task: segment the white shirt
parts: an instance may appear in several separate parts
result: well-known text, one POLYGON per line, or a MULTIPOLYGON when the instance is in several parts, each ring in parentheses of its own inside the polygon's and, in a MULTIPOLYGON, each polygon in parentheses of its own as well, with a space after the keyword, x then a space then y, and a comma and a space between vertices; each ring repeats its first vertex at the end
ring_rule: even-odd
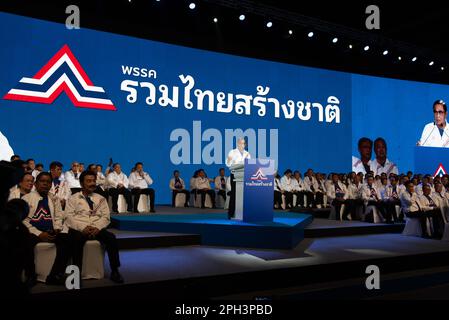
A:
POLYGON ((226 182, 227 178, 226 176, 220 177, 222 176, 218 176, 215 178, 214 185, 216 190, 226 190, 226 182), (223 178, 225 183, 224 184, 223 186, 221 183, 221 178, 223 178))
POLYGON ((65 173, 65 180, 67 183, 69 188, 81 188, 80 182, 79 179, 80 173, 77 173, 76 176, 72 170, 70 170, 65 173))
POLYGON ((71 195, 71 191, 66 181, 60 181, 58 188, 54 183, 52 180, 52 186, 49 192, 51 194, 56 198, 60 200, 68 200, 71 195))
POLYGON ((101 172, 97 172, 96 186, 100 186, 104 191, 106 183, 106 179, 105 175, 101 172))
POLYGON ((446 124, 442 137, 439 130, 439 129, 434 122, 427 124, 424 128, 421 137, 419 141, 419 145, 423 146, 432 147, 449 147, 449 124, 446 120, 446 124))
POLYGON ((129 184, 129 181, 126 175, 122 172, 119 174, 118 174, 114 171, 110 173, 109 173, 107 177, 108 186, 113 188, 117 188, 118 184, 122 184, 125 188, 128 188, 129 184))
POLYGON ((374 176, 379 175, 383 174, 381 173, 386 173, 388 177, 390 173, 398 174, 398 168, 396 164, 387 159, 383 167, 376 159, 372 161, 371 160, 370 170, 374 172, 374 176))
POLYGON ((132 172, 129 177, 129 187, 132 189, 137 187, 141 189, 145 189, 149 187, 149 186, 153 184, 153 181, 151 177, 145 172, 143 172, 142 176, 137 172, 132 172))
POLYGON ((36 180, 37 176, 43 171, 39 171, 35 169, 32 171, 32 175, 36 180))
POLYGON ((200 189, 198 190, 205 189, 211 189, 209 181, 209 179, 205 177, 204 178, 200 177, 197 177, 194 181, 194 189, 200 189))
MULTIPOLYGON (((356 173, 362 172, 365 175, 367 173, 363 164, 362 160, 358 158, 353 156, 352 159, 352 171, 356 173)), ((368 161, 367 165, 371 168, 372 160, 368 161)))
POLYGON ((82 192, 78 192, 70 197, 67 202, 65 210, 66 224, 69 228, 79 231, 83 231, 87 226, 91 226, 101 230, 107 227, 110 222, 110 211, 106 199, 100 195, 95 193, 91 194, 90 197, 93 203, 93 210, 91 210, 87 201, 82 192))
POLYGON ((414 193, 411 195, 407 190, 400 195, 401 206, 404 213, 413 212, 419 211, 420 209, 419 199, 416 193, 414 193))
POLYGON ((21 194, 20 189, 17 185, 11 188, 10 189, 9 194, 8 201, 15 199, 19 199, 21 198, 21 194))
POLYGON ((285 191, 289 192, 293 191, 294 182, 292 181, 295 179, 291 178, 290 178, 284 175, 281 179, 280 181, 282 189, 285 191))
POLYGON ((241 153, 238 148, 232 150, 228 153, 228 157, 226 158, 226 166, 229 167, 230 167, 237 164, 244 164, 244 160, 247 159, 251 159, 250 153, 245 150, 241 153), (228 158, 231 158, 230 161, 228 158))
POLYGON ((14 155, 14 151, 13 150, 9 144, 8 140, 0 131, 0 160, 10 161, 11 157, 14 155))
POLYGON ((332 183, 328 185, 327 192, 326 194, 328 198, 328 202, 331 203, 337 196, 336 192, 336 188, 337 186, 340 190, 340 194, 341 192, 343 194, 343 198, 344 200, 348 199, 349 194, 345 185, 339 181, 338 180, 336 184, 332 183))
POLYGON ((184 180, 180 177, 178 178, 181 184, 182 188, 180 189, 175 188, 175 178, 172 178, 169 183, 169 186, 171 190, 181 190, 185 189, 185 184, 184 180))
POLYGON ((297 191, 300 192, 305 190, 304 184, 302 180, 303 179, 296 180, 296 178, 292 178, 293 187, 293 191, 297 191))

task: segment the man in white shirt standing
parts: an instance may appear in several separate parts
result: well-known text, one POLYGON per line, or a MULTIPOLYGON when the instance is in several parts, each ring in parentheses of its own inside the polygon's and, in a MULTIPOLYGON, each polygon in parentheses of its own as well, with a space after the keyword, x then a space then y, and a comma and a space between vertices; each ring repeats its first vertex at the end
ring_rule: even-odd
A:
POLYGON ((73 262, 82 270, 83 250, 85 242, 89 240, 97 240, 104 246, 108 256, 111 270, 110 279, 117 283, 124 283, 123 278, 119 272, 120 262, 118 244, 115 235, 106 229, 110 223, 110 211, 105 198, 94 192, 96 188, 96 172, 85 171, 80 176, 80 181, 82 188, 81 192, 71 196, 68 201, 65 212, 66 218, 66 223, 69 229, 69 236, 73 244, 73 262))
POLYGON ((71 166, 71 170, 67 171, 65 174, 65 180, 71 190, 71 193, 74 194, 82 190, 80 185, 79 178, 81 172, 79 163, 75 161, 76 162, 73 162, 71 166))
POLYGON ((427 124, 424 128, 420 139, 417 143, 418 146, 439 147, 449 147, 449 126, 447 120, 447 108, 446 103, 442 100, 438 100, 433 103, 434 122, 427 124))
MULTIPOLYGON (((251 155, 245 149, 246 143, 244 137, 237 138, 237 148, 230 151, 226 160, 226 164, 229 169, 234 165, 239 164, 244 164, 244 159, 251 159, 251 155)), ((229 220, 235 216, 235 191, 236 187, 234 179, 234 175, 231 173, 230 178, 231 176, 231 189, 229 206, 228 213, 229 220)))
POLYGON ((217 191, 217 195, 222 197, 225 202, 226 200, 226 182, 227 178, 225 175, 225 170, 224 168, 220 168, 219 171, 219 176, 216 177, 214 181, 215 189, 217 191))
POLYGON ((118 203, 117 205, 119 195, 121 194, 125 197, 127 204, 127 208, 128 212, 133 212, 132 198, 132 194, 128 188, 129 184, 129 181, 126 175, 121 172, 121 166, 118 162, 113 165, 113 171, 108 174, 107 179, 108 184, 109 188, 109 194, 112 198, 112 209, 113 213, 118 213, 118 203))
POLYGON ((135 171, 130 174, 129 179, 129 186, 134 197, 134 212, 138 212, 138 205, 141 194, 148 195, 150 199, 150 212, 155 213, 155 192, 153 188, 149 188, 153 183, 152 179, 147 172, 143 172, 143 163, 139 162, 135 166, 135 171))

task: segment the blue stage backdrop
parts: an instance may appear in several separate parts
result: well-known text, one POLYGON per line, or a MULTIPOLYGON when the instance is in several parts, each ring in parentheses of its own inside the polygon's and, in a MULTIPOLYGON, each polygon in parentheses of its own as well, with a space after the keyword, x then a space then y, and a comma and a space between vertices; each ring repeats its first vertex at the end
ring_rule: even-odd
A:
POLYGON ((214 177, 223 166, 226 155, 236 144, 236 137, 246 136, 251 157, 274 159, 281 175, 286 168, 305 170, 309 167, 322 172, 347 172, 351 170, 351 155, 358 156, 357 140, 364 135, 372 139, 384 137, 388 145, 388 158, 397 163, 400 172, 414 168, 414 148, 425 124, 433 121, 432 104, 435 99, 448 99, 449 86, 371 77, 284 64, 222 54, 84 29, 70 31, 63 25, 4 13, 0 13, 0 36, 2 47, 0 54, 0 158, 8 153, 5 136, 14 152, 25 158, 32 157, 46 166, 53 160, 60 160, 68 171, 72 160, 106 165, 109 158, 121 163, 125 173, 129 173, 135 162, 142 161, 155 182, 153 187, 157 190, 157 203, 170 203, 169 180, 174 169, 179 169, 187 183, 194 170, 204 167, 209 177, 214 177))
POLYGON ((187 183, 193 171, 203 166, 210 177, 214 177, 223 165, 228 151, 236 145, 236 136, 247 135, 249 150, 253 158, 273 158, 278 164, 280 171, 290 168, 304 171, 309 167, 319 171, 348 171, 351 166, 351 74, 341 73, 221 54, 85 29, 69 30, 63 25, 8 14, 0 13, 1 64, 0 83, 0 130, 8 140, 15 153, 20 154, 23 158, 32 157, 46 166, 53 160, 60 160, 68 171, 71 160, 106 165, 109 158, 121 163, 125 173, 129 174, 134 162, 143 161, 146 171, 155 179, 154 187, 157 191, 157 203, 170 203, 169 180, 174 169, 179 169, 187 183))

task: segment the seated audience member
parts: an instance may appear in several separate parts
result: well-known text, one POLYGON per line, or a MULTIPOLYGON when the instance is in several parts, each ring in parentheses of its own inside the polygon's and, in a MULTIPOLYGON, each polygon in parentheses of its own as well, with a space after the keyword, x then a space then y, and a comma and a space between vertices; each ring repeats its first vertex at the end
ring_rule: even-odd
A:
POLYGON ((25 173, 20 180, 18 185, 10 189, 10 191, 8 201, 14 199, 21 199, 24 195, 28 194, 32 191, 34 183, 34 177, 29 173, 25 173))
POLYGON ((313 202, 309 203, 308 202, 308 207, 321 207, 321 205, 324 201, 323 198, 324 194, 323 194, 322 190, 319 189, 319 186, 312 169, 308 169, 306 173, 306 175, 303 180, 307 190, 309 197, 312 197, 313 202))
POLYGON ((148 195, 150 199, 150 212, 155 213, 155 192, 153 188, 149 188, 153 183, 152 179, 147 172, 143 172, 143 164, 139 161, 134 167, 135 171, 130 174, 129 179, 129 187, 131 191, 134 196, 134 212, 139 212, 137 210, 140 197, 141 194, 148 195))
POLYGON ((82 171, 80 171, 80 166, 78 162, 73 162, 70 170, 66 172, 64 178, 67 183, 69 188, 71 189, 71 193, 74 194, 80 191, 81 187, 79 181, 79 176, 82 171))
MULTIPOLYGON (((348 199, 348 192, 346 186, 340 181, 338 176, 335 172, 332 176, 332 183, 328 186, 327 193, 328 200, 331 205, 335 208, 336 214, 336 220, 340 220, 340 213, 342 205, 346 204, 346 200, 348 199)), ((343 218, 345 217, 343 213, 343 218)))
POLYGON ((200 169, 198 173, 198 177, 195 179, 194 184, 194 189, 196 189, 197 194, 201 196, 201 208, 205 208, 206 193, 207 194, 209 194, 212 203, 212 207, 215 208, 215 191, 211 189, 210 184, 210 180, 207 178, 205 173, 203 169, 200 169))
POLYGON ((66 181, 61 181, 61 177, 63 165, 59 162, 55 161, 50 164, 50 173, 52 177, 52 186, 49 192, 52 196, 60 201, 62 209, 64 210, 66 202, 71 195, 71 191, 66 181))
POLYGON ((349 184, 348 189, 348 198, 346 201, 348 209, 348 211, 352 219, 354 220, 358 218, 357 213, 357 208, 361 207, 364 208, 364 202, 362 196, 363 188, 363 184, 361 183, 361 179, 360 175, 354 175, 354 177, 352 181, 353 182, 349 184))
POLYGON ((273 183, 274 189, 274 209, 281 209, 282 207, 282 195, 283 191, 282 186, 280 181, 281 179, 280 175, 276 171, 274 174, 274 185, 273 183))
POLYGON ((436 181, 434 185, 435 189, 435 191, 432 198, 436 199, 438 203, 438 206, 441 210, 445 223, 448 223, 449 217, 449 202, 448 200, 449 196, 447 192, 445 190, 441 182, 440 181, 436 181))
POLYGON ((113 166, 113 171, 109 173, 107 177, 107 181, 109 188, 108 190, 109 194, 112 198, 112 213, 118 213, 118 198, 121 193, 124 196, 127 203, 127 212, 133 212, 132 196, 131 192, 128 188, 129 184, 129 181, 127 177, 121 170, 121 165, 116 162, 113 166))
MULTIPOLYGON (((295 171, 293 177, 293 188, 292 192, 295 196, 296 194, 297 200, 296 207, 304 207, 304 196, 306 195, 305 188, 304 184, 301 178, 301 174, 299 171, 295 171)), ((307 203, 311 200, 307 199, 307 203)))
POLYGON ((387 222, 395 222, 399 221, 395 207, 397 206, 401 207, 400 196, 401 191, 398 185, 397 177, 394 175, 390 177, 390 184, 388 185, 382 190, 381 195, 385 210, 385 218, 387 222))
POLYGON ((427 219, 432 216, 432 211, 426 211, 428 212, 423 211, 422 206, 420 202, 419 196, 414 192, 415 186, 412 182, 408 181, 406 184, 406 191, 400 195, 401 204, 403 213, 409 218, 414 218, 419 219, 420 225, 421 225, 422 235, 424 238, 428 238, 432 236, 427 230, 427 219))
POLYGON ((97 173, 97 177, 96 184, 97 182, 97 187, 95 192, 101 195, 107 199, 108 199, 108 194, 106 184, 106 178, 102 171, 102 165, 98 164, 95 166, 95 170, 90 170, 97 173))
POLYGON ((188 203, 190 198, 190 193, 189 191, 185 189, 185 185, 184 181, 180 176, 179 170, 175 170, 173 173, 173 178, 169 181, 169 186, 172 191, 172 206, 175 207, 175 203, 176 195, 180 193, 184 193, 185 195, 185 200, 184 207, 189 207, 188 203))
POLYGON ((421 209, 427 216, 432 218, 431 231, 431 236, 437 239, 441 239, 444 231, 444 224, 443 215, 440 208, 438 206, 439 202, 438 202, 437 198, 433 198, 431 194, 432 194, 431 187, 428 185, 423 185, 422 192, 423 190, 423 196, 418 196, 420 205, 421 205, 421 209))
POLYGON ((44 167, 42 163, 38 163, 37 165, 36 163, 35 169, 32 173, 35 178, 36 178, 38 174, 44 171, 44 167))
POLYGON ((25 161, 26 167, 27 168, 26 171, 27 172, 31 173, 33 176, 35 178, 39 172, 36 173, 34 172, 36 167, 35 160, 30 158, 25 161))
POLYGON ((283 194, 285 197, 286 209, 289 208, 290 210, 293 206, 293 193, 292 193, 294 183, 292 177, 292 172, 289 168, 284 172, 284 176, 283 176, 280 181, 282 190, 284 191, 283 194))
POLYGON ((12 155, 10 159, 10 162, 17 161, 17 160, 21 160, 21 157, 18 155, 12 155))
POLYGON ((376 207, 376 208, 382 216, 383 217, 385 217, 384 207, 383 206, 380 193, 378 189, 374 184, 374 180, 373 176, 369 175, 367 178, 367 182, 363 189, 362 193, 362 197, 365 203, 365 207, 372 206, 376 207))
POLYGON ((220 168, 219 171, 219 176, 216 177, 214 182, 215 188, 216 192, 217 190, 217 195, 222 197, 225 202, 226 200, 226 181, 227 177, 225 175, 225 170, 224 168, 220 168))
MULTIPOLYGON (((326 193, 326 189, 324 177, 322 174, 318 173, 317 173, 316 177, 318 188, 317 192, 318 196, 316 196, 316 199, 319 201, 316 203, 317 207, 326 207, 326 205, 324 202, 324 196, 326 193)), ((342 182, 346 180, 346 178, 344 175, 341 180, 342 182)))
POLYGON ((84 163, 80 162, 79 165, 79 171, 78 171, 80 174, 85 171, 84 163))
POLYGON ((83 249, 87 240, 97 240, 104 246, 108 256, 111 270, 110 279, 117 283, 123 283, 124 281, 119 271, 120 263, 118 244, 115 235, 106 229, 110 223, 110 211, 105 198, 94 192, 97 186, 96 183, 97 172, 84 171, 80 176, 81 192, 73 195, 68 200, 65 213, 66 217, 66 223, 69 229, 69 235, 74 244, 73 255, 74 264, 78 266, 81 271, 83 258, 83 249))
POLYGON ((50 173, 46 172, 42 172, 37 176, 35 185, 36 190, 24 196, 23 199, 28 203, 29 209, 29 213, 23 222, 30 232, 29 237, 29 249, 27 267, 26 271, 31 277, 35 277, 34 254, 34 247, 41 242, 48 242, 56 244, 56 257, 52 268, 46 280, 46 284, 63 285, 64 280, 65 269, 72 254, 72 249, 70 241, 67 234, 67 228, 63 225, 64 219, 64 214, 62 210, 60 202, 49 193, 52 183, 52 177, 50 173))

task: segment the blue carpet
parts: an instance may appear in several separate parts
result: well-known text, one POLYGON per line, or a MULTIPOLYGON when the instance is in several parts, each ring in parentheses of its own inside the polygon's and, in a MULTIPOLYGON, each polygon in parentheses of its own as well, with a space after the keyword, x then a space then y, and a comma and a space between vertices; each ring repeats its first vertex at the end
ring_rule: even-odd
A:
POLYGON ((304 239, 304 228, 311 223, 313 219, 312 215, 295 213, 275 213, 273 222, 250 223, 231 220, 227 220, 227 214, 223 213, 208 214, 151 215, 127 216, 118 216, 112 217, 113 226, 120 230, 164 232, 199 234, 201 237, 201 244, 206 245, 259 248, 280 249, 290 249, 296 247, 299 242, 304 239))

